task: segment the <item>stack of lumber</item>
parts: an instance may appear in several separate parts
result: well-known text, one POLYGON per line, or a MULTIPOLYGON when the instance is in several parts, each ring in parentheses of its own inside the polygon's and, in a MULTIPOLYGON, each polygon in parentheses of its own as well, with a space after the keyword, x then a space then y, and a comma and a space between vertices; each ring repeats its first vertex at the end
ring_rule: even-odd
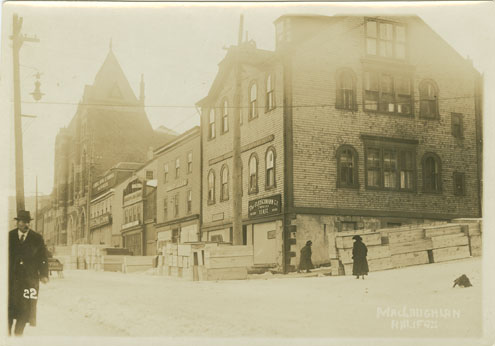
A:
POLYGON ((222 280, 247 279, 247 268, 253 266, 253 248, 246 246, 238 246, 222 245, 214 243, 176 244, 168 243, 162 251, 163 256, 159 256, 157 272, 161 275, 171 276, 195 281, 200 280, 222 280))
POLYGON ((430 239, 424 239, 424 230, 421 228, 412 228, 405 230, 397 230, 388 234, 388 239, 392 261, 394 268, 398 268, 407 266, 425 264, 429 263, 428 251, 432 247, 430 239))
POLYGON ((124 259, 122 268, 124 273, 142 272, 153 268, 153 263, 156 256, 124 256, 124 259))
POLYGON ((338 259, 331 259, 332 275, 342 275, 341 267, 343 266, 345 275, 352 274, 352 258, 353 236, 359 233, 368 249, 368 254, 367 258, 370 272, 380 270, 461 259, 481 255, 481 221, 477 219, 459 219, 452 223, 440 222, 419 225, 417 224, 371 231, 367 230, 360 230, 349 232, 343 232, 336 237, 336 246, 338 250, 338 259))
POLYGON ((198 279, 211 280, 228 280, 247 279, 247 268, 253 266, 253 247, 241 245, 242 246, 224 246, 210 247, 205 249, 205 257, 206 277, 200 278, 198 279))
POLYGON ((469 238, 469 245, 471 256, 476 257, 481 256, 482 252, 482 219, 478 219, 472 218, 474 219, 463 218, 465 219, 458 219, 452 220, 452 222, 461 224, 465 226, 464 232, 469 238))
POLYGON ((101 268, 103 271, 122 272, 123 270, 124 258, 127 256, 119 255, 102 255, 100 259, 101 268))
POLYGON ((352 266, 353 262, 352 255, 352 250, 354 242, 352 238, 356 235, 359 234, 368 248, 368 263, 370 271, 383 270, 392 268, 392 264, 390 258, 390 253, 388 245, 382 245, 381 234, 377 232, 366 230, 365 233, 360 233, 359 231, 343 232, 336 237, 336 245, 340 262, 332 261, 332 271, 333 275, 340 275, 340 263, 342 263, 344 268, 344 275, 352 275, 352 266))

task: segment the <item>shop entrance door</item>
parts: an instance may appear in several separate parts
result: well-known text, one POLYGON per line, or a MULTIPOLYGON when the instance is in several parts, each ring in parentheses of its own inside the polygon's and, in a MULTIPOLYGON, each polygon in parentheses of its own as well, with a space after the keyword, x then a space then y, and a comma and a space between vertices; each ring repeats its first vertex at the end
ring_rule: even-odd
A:
POLYGON ((254 260, 254 264, 277 264, 277 255, 278 253, 276 235, 276 222, 268 222, 270 223, 254 224, 253 227, 253 240, 254 260))

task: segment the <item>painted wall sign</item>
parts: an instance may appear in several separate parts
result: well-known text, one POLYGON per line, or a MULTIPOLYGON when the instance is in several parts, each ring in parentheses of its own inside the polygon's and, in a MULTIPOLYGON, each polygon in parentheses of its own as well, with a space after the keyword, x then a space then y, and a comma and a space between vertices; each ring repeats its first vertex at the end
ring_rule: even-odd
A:
POLYGON ((92 228, 104 225, 111 223, 111 218, 110 214, 107 213, 107 214, 100 215, 91 219, 90 220, 90 227, 92 228))
POLYGON ((249 218, 253 218, 266 216, 279 214, 281 211, 281 195, 279 194, 277 195, 271 196, 249 201, 248 207, 249 213, 249 218))

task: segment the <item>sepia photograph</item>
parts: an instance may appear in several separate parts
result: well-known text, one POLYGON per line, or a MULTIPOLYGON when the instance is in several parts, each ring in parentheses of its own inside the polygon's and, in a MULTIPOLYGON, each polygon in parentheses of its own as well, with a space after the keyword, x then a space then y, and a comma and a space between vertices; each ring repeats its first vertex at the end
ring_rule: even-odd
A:
POLYGON ((2 232, 0 341, 7 345, 34 344, 170 345, 189 344, 234 345, 401 344, 494 345, 493 241, 491 216, 490 137, 493 87, 495 28, 493 2, 312 3, 5 1, 1 10, 0 107, 2 111, 2 232))

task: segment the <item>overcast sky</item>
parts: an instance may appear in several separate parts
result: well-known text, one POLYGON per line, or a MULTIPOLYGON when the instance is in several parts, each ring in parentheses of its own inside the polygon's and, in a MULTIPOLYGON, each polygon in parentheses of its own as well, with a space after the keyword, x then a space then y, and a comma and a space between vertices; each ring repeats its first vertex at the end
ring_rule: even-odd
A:
POLYGON ((3 170, 3 183, 8 182, 4 195, 15 193, 13 148, 12 57, 9 36, 12 32, 12 13, 17 13, 24 18, 22 31, 26 34, 37 34, 41 43, 26 43, 21 50, 21 73, 22 113, 37 115, 36 119, 23 119, 24 139, 25 188, 26 196, 35 192, 35 177, 38 176, 40 193, 50 194, 53 184, 54 144, 57 131, 69 123, 83 94, 84 85, 92 83, 108 52, 111 38, 114 52, 136 94, 139 95, 140 74, 144 74, 146 89, 146 110, 153 128, 163 125, 180 132, 199 124, 199 116, 194 104, 206 95, 218 69, 217 65, 226 53, 223 48, 236 43, 240 14, 244 13, 245 29, 260 48, 274 50, 274 20, 282 14, 299 13, 332 15, 376 13, 385 14, 417 14, 461 54, 472 58, 476 67, 483 73, 493 69, 493 4, 485 3, 426 4, 422 1, 421 8, 403 4, 376 9, 370 4, 246 4, 171 4, 144 3, 140 4, 42 3, 4 3, 2 14, 2 62, 1 69, 3 125, 0 129, 4 143, 2 155, 11 170, 3 170), (29 93, 33 91, 35 79, 33 73, 41 72, 42 91, 45 95, 40 103, 35 103, 29 93))

